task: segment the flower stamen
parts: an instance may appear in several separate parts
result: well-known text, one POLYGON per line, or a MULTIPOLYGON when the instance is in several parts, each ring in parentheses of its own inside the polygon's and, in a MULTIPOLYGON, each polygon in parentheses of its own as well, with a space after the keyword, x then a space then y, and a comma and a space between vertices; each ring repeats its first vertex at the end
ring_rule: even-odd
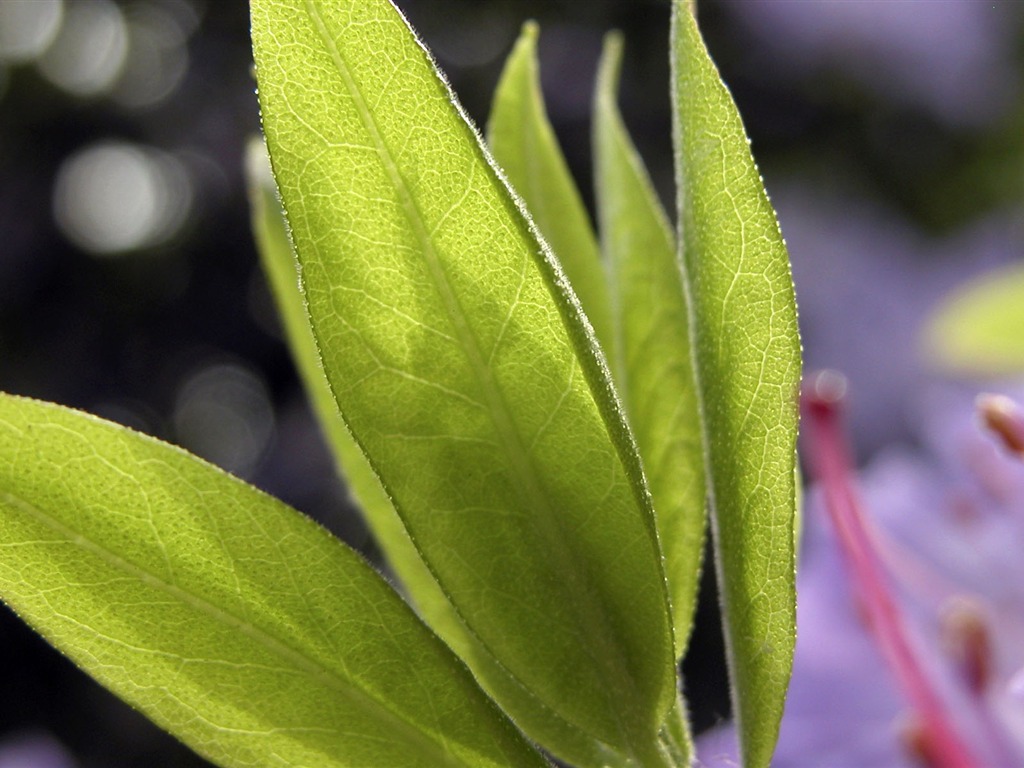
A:
POLYGON ((809 452, 811 468, 824 492, 827 510, 849 564, 870 630, 911 704, 915 726, 907 744, 931 768, 973 768, 980 765, 959 735, 912 642, 902 613, 889 588, 871 538, 861 504, 851 479, 852 464, 842 422, 841 405, 846 391, 845 378, 834 372, 823 372, 815 377, 804 391, 801 401, 807 437, 813 447, 809 452))
POLYGON ((980 394, 976 400, 977 412, 984 426, 997 437, 1004 448, 1024 460, 1024 411, 1018 403, 1006 396, 993 394, 980 394))
POLYGON ((993 677, 993 650, 988 626, 980 606, 968 598, 956 597, 947 604, 942 613, 941 620, 944 648, 967 688, 974 696, 981 697, 988 689, 993 677))

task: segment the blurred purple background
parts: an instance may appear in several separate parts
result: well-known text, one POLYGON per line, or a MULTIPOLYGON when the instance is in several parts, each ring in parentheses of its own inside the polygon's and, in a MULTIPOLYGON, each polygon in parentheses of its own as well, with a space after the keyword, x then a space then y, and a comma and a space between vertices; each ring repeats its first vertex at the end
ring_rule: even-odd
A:
MULTIPOLYGON (((279 335, 250 237, 242 165, 244 142, 258 130, 245 3, 192 0, 0 0, 0 390, 49 399, 94 412, 186 446, 316 517, 373 559, 377 556, 332 470, 279 335)), ((927 310, 950 288, 988 267, 1020 259, 1024 186, 1024 7, 1015 1, 700 0, 701 19, 711 50, 738 102, 793 257, 808 368, 839 367, 851 380, 856 448, 861 459, 894 442, 911 442, 923 391, 932 377, 917 354, 917 333, 927 310)), ((615 26, 627 35, 622 107, 666 203, 672 206, 667 49, 668 3, 664 0, 406 0, 398 3, 435 53, 472 117, 482 126, 502 61, 525 18, 540 20, 542 69, 551 115, 589 202, 589 97, 602 34, 615 26)), ((5 611, 0 617, 0 766, 194 766, 205 764, 86 679, 5 611)), ((685 672, 696 723, 701 729, 729 715, 711 583, 685 672)))

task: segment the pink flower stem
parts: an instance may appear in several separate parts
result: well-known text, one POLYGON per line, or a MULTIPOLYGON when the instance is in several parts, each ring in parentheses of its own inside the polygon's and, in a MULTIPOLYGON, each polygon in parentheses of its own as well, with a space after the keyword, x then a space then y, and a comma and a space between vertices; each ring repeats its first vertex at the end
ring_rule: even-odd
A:
POLYGON ((981 764, 962 741, 940 697, 929 679, 911 643, 903 616, 891 593, 871 542, 861 504, 851 478, 852 463, 845 436, 841 413, 841 403, 844 386, 841 377, 833 373, 822 373, 802 395, 802 410, 807 439, 812 448, 808 453, 812 471, 824 491, 826 506, 858 588, 870 630, 911 704, 921 728, 913 744, 931 768, 980 768, 981 764))

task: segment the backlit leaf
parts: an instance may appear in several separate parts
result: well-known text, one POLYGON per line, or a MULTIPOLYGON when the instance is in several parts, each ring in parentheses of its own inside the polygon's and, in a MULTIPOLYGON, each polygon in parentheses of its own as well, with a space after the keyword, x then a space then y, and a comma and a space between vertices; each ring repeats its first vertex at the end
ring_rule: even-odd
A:
POLYGON ((545 110, 541 88, 537 48, 539 29, 536 23, 528 22, 510 54, 497 87, 487 127, 487 139, 495 157, 515 189, 522 197, 535 223, 555 253, 571 282, 606 354, 611 355, 614 343, 607 282, 596 239, 589 218, 545 110))
POLYGON ((542 247, 426 54, 395 9, 383 0, 336 2, 261 0, 253 3, 253 34, 265 134, 299 260, 306 300, 328 380, 349 429, 384 486, 421 554, 463 620, 498 665, 559 717, 626 758, 657 766, 665 760, 657 734, 676 694, 670 620, 653 520, 639 462, 589 332, 558 265, 542 247))
POLYGON ((322 367, 299 286, 297 264, 291 248, 263 144, 261 140, 250 148, 249 167, 253 225, 262 261, 280 313, 291 350, 315 410, 349 488, 378 544, 420 616, 475 670, 484 686, 515 716, 518 724, 539 742, 557 746, 559 755, 578 767, 618 765, 622 758, 544 705, 500 667, 472 633, 463 624, 417 551, 374 471, 353 440, 339 414, 322 367))
POLYGON ((253 228, 263 269, 268 279, 292 354, 320 426, 342 472, 348 489, 361 509, 372 534, 418 609, 434 630, 450 643, 467 634, 433 577, 422 561, 378 478, 347 430, 325 376, 299 285, 298 266, 291 246, 263 141, 250 145, 248 161, 253 228))
POLYGON ((794 527, 795 484, 794 475, 800 352, 794 295, 786 249, 734 103, 707 54, 688 3, 674 0, 672 28, 673 110, 681 244, 690 305, 696 369, 703 424, 717 566, 723 606, 727 652, 744 764, 758 768, 768 765, 774 749, 792 665, 795 630, 794 527))
POLYGON ((596 189, 603 252, 608 262, 618 343, 612 370, 636 439, 652 494, 672 601, 677 655, 682 657, 692 626, 701 569, 705 522, 705 493, 703 456, 696 389, 691 361, 686 300, 671 227, 616 106, 617 81, 623 49, 620 35, 607 37, 597 81, 594 110, 596 189))
POLYGON ((410 611, 397 594, 355 554, 308 518, 184 451, 99 419, 49 404, 0 394, 0 595, 16 612, 91 675, 210 760, 226 766, 494 766, 546 764, 480 690, 465 667, 410 611))

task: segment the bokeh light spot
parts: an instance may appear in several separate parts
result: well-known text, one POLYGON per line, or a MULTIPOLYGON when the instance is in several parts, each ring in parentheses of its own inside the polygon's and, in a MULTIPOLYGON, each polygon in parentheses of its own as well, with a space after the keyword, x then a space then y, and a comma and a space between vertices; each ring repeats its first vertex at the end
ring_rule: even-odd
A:
POLYGON ((87 2, 69 3, 66 9, 64 21, 56 38, 39 59, 38 68, 53 83, 71 94, 84 97, 102 94, 109 90, 122 72, 128 45, 127 27, 119 7, 109 0, 91 0, 87 2))
POLYGON ((0 4, 0 61, 19 62, 29 62, 35 60, 50 46, 60 28, 64 8, 62 0, 3 0, 0 4))
POLYGON ((124 106, 138 108, 155 106, 171 95, 183 79, 188 67, 187 35, 173 12, 154 3, 140 2, 127 9, 128 48, 125 64, 120 79, 113 90, 112 97, 124 106))
POLYGON ((185 448, 235 474, 244 477, 253 470, 266 451, 274 431, 273 409, 263 380, 250 370, 235 363, 215 363, 202 368, 188 377, 179 389, 173 416, 176 439, 185 448))
POLYGON ((90 146, 69 157, 60 168, 54 192, 54 212, 58 225, 67 237, 82 248, 96 255, 118 255, 164 243, 180 230, 191 207, 192 193, 189 176, 182 164, 166 153, 125 143, 108 142, 90 146))

